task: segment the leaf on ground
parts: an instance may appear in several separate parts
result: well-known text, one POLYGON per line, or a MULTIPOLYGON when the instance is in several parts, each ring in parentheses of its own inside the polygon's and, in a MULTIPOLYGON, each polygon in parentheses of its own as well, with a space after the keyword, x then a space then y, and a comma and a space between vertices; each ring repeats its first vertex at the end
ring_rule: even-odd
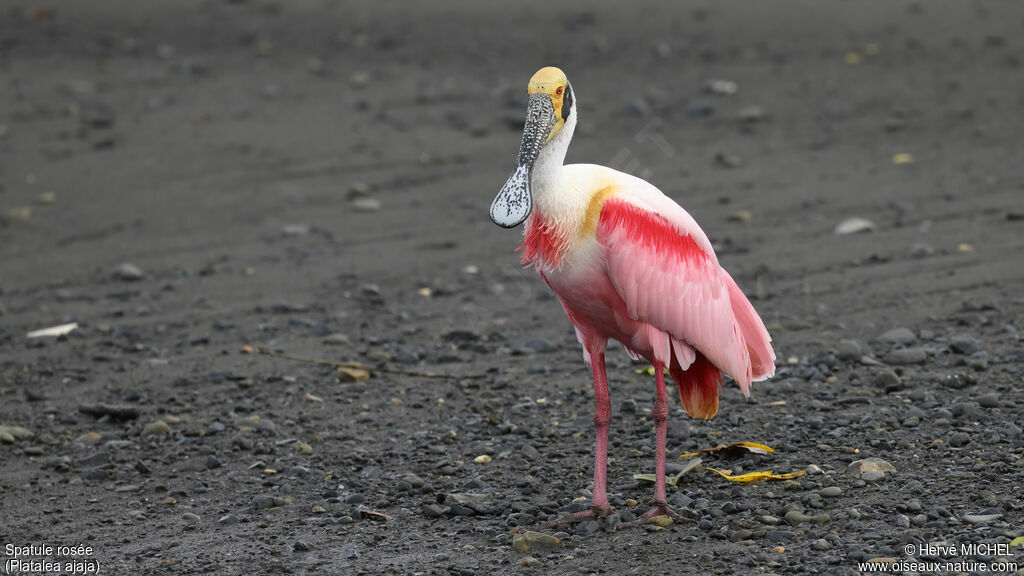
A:
POLYGON ((750 442, 736 442, 728 445, 720 444, 712 448, 682 454, 680 457, 685 458, 703 454, 712 454, 724 452, 730 455, 739 455, 751 453, 754 454, 766 454, 774 452, 772 448, 766 445, 750 442))
MULTIPOLYGON (((655 374, 653 366, 648 366, 643 368, 635 369, 635 373, 643 375, 654 376, 655 374)), ((667 368, 663 368, 663 374, 668 375, 669 373, 667 368)))
POLYGON ((1023 536, 1015 538, 1011 541, 1010 546, 1013 547, 1020 547, 1024 548, 1024 536, 1023 536))
POLYGON ((807 470, 801 470, 796 472, 781 474, 775 474, 772 470, 752 472, 738 475, 733 475, 728 471, 722 471, 714 468, 706 467, 705 469, 716 473, 729 480, 737 482, 751 482, 763 480, 787 480, 796 478, 805 474, 807 470))
MULTIPOLYGON (((649 483, 656 483, 656 474, 634 474, 633 477, 636 480, 649 483)), ((676 487, 676 476, 666 477, 666 485, 676 487)))

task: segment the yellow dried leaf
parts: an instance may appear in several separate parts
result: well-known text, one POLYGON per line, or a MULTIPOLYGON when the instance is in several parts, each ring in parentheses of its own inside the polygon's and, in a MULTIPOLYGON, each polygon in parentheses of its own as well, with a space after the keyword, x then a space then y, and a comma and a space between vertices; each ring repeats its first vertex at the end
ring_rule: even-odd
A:
POLYGON ((362 368, 348 367, 339 367, 337 372, 339 381, 344 382, 359 382, 368 380, 370 378, 370 374, 368 370, 362 368))
POLYGON ((1024 548, 1024 536, 1023 536, 1015 538, 1011 541, 1010 546, 1013 547, 1019 547, 1024 548))
POLYGON ((772 470, 752 472, 733 476, 729 471, 723 471, 709 467, 705 469, 716 473, 729 480, 737 482, 751 482, 763 480, 787 480, 799 477, 805 474, 805 470, 790 473, 780 474, 775 474, 772 470))
POLYGON ((728 445, 720 444, 712 448, 681 454, 681 458, 690 457, 701 454, 711 454, 723 451, 727 453, 738 454, 754 453, 755 454, 765 454, 775 452, 772 448, 766 445, 750 442, 736 442, 728 445))

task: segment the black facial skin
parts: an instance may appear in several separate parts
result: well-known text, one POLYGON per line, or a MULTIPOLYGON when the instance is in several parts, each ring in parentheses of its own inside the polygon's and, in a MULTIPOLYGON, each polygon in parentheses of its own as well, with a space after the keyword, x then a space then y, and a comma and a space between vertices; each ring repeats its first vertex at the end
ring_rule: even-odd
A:
POLYGON ((561 111, 561 116, 563 120, 567 120, 571 110, 573 102, 573 93, 570 85, 567 82, 561 111))

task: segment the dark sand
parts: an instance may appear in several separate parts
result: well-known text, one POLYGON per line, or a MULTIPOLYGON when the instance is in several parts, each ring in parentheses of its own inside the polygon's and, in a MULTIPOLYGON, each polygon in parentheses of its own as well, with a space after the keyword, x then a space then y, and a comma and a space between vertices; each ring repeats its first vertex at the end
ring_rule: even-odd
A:
MULTIPOLYGON (((1020 328, 1024 311, 1023 4, 1012 2, 690 2, 669 13, 656 3, 523 3, 502 13, 484 2, 111 2, 4 4, 0 12, 0 425, 25 427, 34 435, 0 446, 0 545, 87 545, 106 574, 828 573, 856 574, 858 561, 878 557, 911 560, 904 548, 928 542, 1005 544, 1024 530, 1024 393, 1020 328), (552 551, 514 552, 510 533, 580 506, 592 476, 591 382, 567 319, 538 278, 518 266, 519 231, 502 231, 487 219, 488 204, 509 173, 518 144, 527 78, 543 65, 559 65, 570 77, 582 109, 569 161, 611 164, 649 179, 694 214, 770 328, 780 357, 780 372, 747 400, 728 382, 715 420, 691 422, 676 402, 670 417, 669 455, 739 440, 763 442, 778 450, 768 457, 705 456, 704 465, 741 471, 821 469, 794 481, 736 485, 709 472, 687 474, 670 494, 688 519, 668 528, 581 529, 552 551), (375 372, 368 382, 339 382, 332 368, 242 354, 243 345, 453 376, 439 379, 375 372), (896 470, 870 483, 846 472, 849 461, 885 458, 896 470), (101 420, 78 409, 99 402, 137 407, 137 418, 101 420), (27 340, 27 331, 73 320, 81 327, 64 339, 27 340), (873 232, 837 236, 835 227, 850 216, 872 220, 873 232), (737 82, 732 96, 706 92, 711 78, 737 82), (140 280, 114 275, 123 262, 140 268, 140 280), (142 436, 144 428, 159 419, 170 433, 142 436), (910 329, 900 343, 879 337, 899 327, 910 329)), ((620 512, 644 512, 652 489, 631 476, 653 471, 652 382, 618 350, 609 350, 613 411, 608 487, 620 512)))

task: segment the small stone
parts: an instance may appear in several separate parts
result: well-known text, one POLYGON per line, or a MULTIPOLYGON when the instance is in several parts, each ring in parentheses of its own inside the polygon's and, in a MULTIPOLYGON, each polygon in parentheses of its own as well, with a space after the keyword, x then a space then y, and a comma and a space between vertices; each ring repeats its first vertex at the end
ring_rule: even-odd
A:
POLYGON ((541 565, 541 561, 534 557, 530 556, 527 556, 522 558, 517 562, 519 566, 526 567, 536 567, 541 565))
POLYGON ((960 354, 969 355, 981 350, 982 346, 980 341, 968 335, 957 335, 952 338, 950 342, 950 349, 954 352, 960 354))
POLYGON ((647 522, 648 524, 661 527, 663 528, 673 524, 673 520, 670 516, 664 515, 657 515, 650 518, 647 522))
POLYGON ((240 518, 233 514, 226 514, 218 519, 218 524, 223 525, 232 525, 240 523, 240 518))
POLYGON ((346 543, 341 549, 340 554, 342 558, 347 559, 354 559, 360 557, 360 551, 358 545, 354 543, 346 543))
POLYGON ((965 432, 955 432, 949 436, 948 444, 953 447, 961 447, 965 446, 970 443, 971 439, 969 434, 965 432))
POLYGON ((382 206, 381 202, 374 198, 357 198, 352 203, 353 209, 357 212, 365 213, 378 212, 381 210, 382 206))
POLYGON ((860 346, 855 340, 844 339, 837 344, 836 351, 836 355, 840 360, 849 361, 857 361, 864 355, 861 350, 860 346))
POLYGON ((882 371, 875 375, 874 382, 875 380, 875 385, 886 390, 897 389, 901 384, 901 378, 892 370, 887 369, 882 371))
POLYGON ((312 548, 308 543, 302 540, 298 540, 293 543, 293 551, 298 552, 306 552, 311 550, 312 548))
POLYGON ((909 250, 909 255, 913 258, 925 258, 934 254, 934 248, 929 244, 922 242, 915 242, 909 250))
POLYGON ((311 231, 311 227, 306 224, 290 224, 283 227, 281 233, 285 237, 304 237, 309 235, 311 231))
POLYGON ((113 275, 115 279, 126 282, 135 282, 144 279, 145 275, 139 267, 131 263, 121 263, 114 271, 113 275))
POLYGON ((997 519, 1003 516, 1001 513, 996 513, 992 514, 979 514, 981 515, 968 514, 964 515, 962 519, 969 524, 975 525, 989 522, 997 519))
POLYGON ((594 520, 589 520, 591 521, 582 522, 577 525, 574 532, 574 536, 587 537, 596 534, 600 529, 600 524, 594 520))
POLYGON ((533 531, 526 531, 525 533, 516 535, 513 539, 513 549, 517 552, 521 553, 526 552, 551 551, 559 550, 561 546, 560 540, 550 535, 533 531))
POLYGON ((350 338, 346 334, 338 333, 334 333, 328 335, 324 337, 323 342, 324 344, 333 345, 350 345, 350 338))
POLYGON ((811 544, 812 549, 816 550, 821 551, 827 550, 831 548, 831 544, 827 540, 823 539, 815 539, 811 544))
POLYGON ((839 497, 842 493, 841 488, 837 486, 832 486, 822 489, 819 493, 824 497, 832 498, 839 497))
POLYGON ((369 380, 370 374, 368 370, 362 368, 348 367, 338 367, 337 375, 340 382, 360 382, 369 380))
POLYGON ((491 456, 487 455, 488 454, 484 454, 478 456, 474 458, 474 462, 479 463, 490 463, 492 460, 491 456))
POLYGON ((33 437, 34 433, 24 427, 16 426, 0 426, 0 433, 12 439, 6 443, 12 443, 17 440, 25 440, 33 437))
POLYGON ((866 482, 876 482, 881 480, 885 478, 885 473, 880 471, 872 470, 867 470, 861 474, 860 478, 866 482))
POLYGON ((916 341, 917 337, 910 329, 904 327, 900 327, 889 330, 878 337, 878 340, 885 343, 894 344, 908 344, 916 341))
POLYGON ((810 516, 796 510, 791 510, 786 513, 784 517, 787 522, 792 525, 796 525, 802 523, 810 521, 810 516))
POLYGON ((861 476, 863 472, 869 471, 886 472, 895 472, 896 468, 883 459, 875 457, 871 457, 863 459, 857 460, 849 464, 844 472, 850 476, 861 476))
POLYGON ((146 425, 141 432, 141 436, 147 436, 168 435, 172 433, 170 426, 162 420, 157 420, 146 425))
POLYGON ((822 514, 817 514, 810 517, 810 522, 814 524, 825 524, 831 521, 830 514, 826 513, 820 513, 822 514))
POLYGON ((858 217, 851 217, 840 222, 835 228, 834 233, 837 235, 849 235, 873 231, 876 227, 872 222, 866 219, 858 217))
POLYGON ((770 530, 765 535, 765 539, 771 542, 779 543, 791 540, 796 536, 793 532, 782 530, 770 530))
POLYGON ((995 393, 987 393, 982 395, 977 398, 977 402, 981 407, 988 408, 994 408, 999 406, 999 396, 995 393))
POLYGON ((607 532, 616 532, 622 521, 621 516, 617 514, 611 514, 605 518, 603 529, 607 532))
POLYGON ((187 523, 193 524, 201 522, 201 517, 195 513, 187 512, 182 515, 182 519, 187 523))
POLYGON ((887 364, 896 365, 924 364, 928 359, 928 355, 926 350, 922 348, 903 348, 888 353, 883 359, 887 364))

